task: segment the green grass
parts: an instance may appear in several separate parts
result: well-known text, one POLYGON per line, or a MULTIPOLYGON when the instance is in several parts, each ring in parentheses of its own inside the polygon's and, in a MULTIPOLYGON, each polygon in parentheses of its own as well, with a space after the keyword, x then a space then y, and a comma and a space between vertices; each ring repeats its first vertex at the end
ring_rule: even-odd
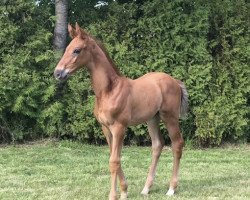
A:
MULTIPOLYGON (((107 200, 110 184, 109 168, 108 170, 109 151, 107 146, 99 147, 64 141, 62 142, 55 142, 37 143, 30 145, 24 145, 0 147, 0 199, 19 200, 36 199, 47 200, 45 199, 68 200, 78 199, 91 200, 107 200)), ((171 174, 172 160, 172 155, 169 148, 164 149, 158 167, 155 183, 148 197, 143 197, 139 194, 144 185, 151 158, 151 150, 147 147, 125 147, 123 150, 122 162, 123 168, 129 184, 129 199, 133 200, 148 199, 148 200, 155 199, 159 200, 164 199, 234 199, 250 199, 250 147, 246 145, 239 147, 231 147, 214 149, 198 150, 185 150, 183 156, 180 173, 180 182, 178 191, 175 197, 170 198, 165 195, 171 174)))

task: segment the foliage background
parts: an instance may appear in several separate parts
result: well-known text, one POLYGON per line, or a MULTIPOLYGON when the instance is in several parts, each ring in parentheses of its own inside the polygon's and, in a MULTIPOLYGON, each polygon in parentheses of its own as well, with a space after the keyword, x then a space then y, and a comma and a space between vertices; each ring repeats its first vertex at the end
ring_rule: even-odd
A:
MULTIPOLYGON (((97 1, 92 0, 84 1, 75 0, 70 2, 69 19, 72 23, 76 21, 92 34, 103 42, 123 74, 131 78, 136 78, 150 71, 160 71, 168 73, 185 82, 189 95, 190 111, 187 119, 181 121, 183 134, 187 142, 194 145, 207 146, 220 145, 225 142, 245 142, 250 140, 249 117, 249 93, 250 89, 249 74, 250 43, 249 34, 249 2, 242 0, 235 1, 231 0, 194 0, 117 1, 107 1, 108 5, 96 7, 97 1)), ((17 142, 44 137, 68 138, 85 142, 99 144, 105 143, 100 127, 93 116, 93 105, 94 97, 90 85, 89 76, 85 70, 81 70, 66 83, 57 83, 52 76, 53 70, 60 56, 53 51, 52 45, 54 22, 54 1, 46 0, 37 1, 29 0, 18 0, 14 1, 6 1, 0 4, 0 65, 1 69, 0 78, 0 142, 17 142)), ((145 124, 128 128, 125 144, 145 145, 150 143, 145 124)), ((167 143, 169 142, 166 130, 162 127, 162 131, 167 143)))

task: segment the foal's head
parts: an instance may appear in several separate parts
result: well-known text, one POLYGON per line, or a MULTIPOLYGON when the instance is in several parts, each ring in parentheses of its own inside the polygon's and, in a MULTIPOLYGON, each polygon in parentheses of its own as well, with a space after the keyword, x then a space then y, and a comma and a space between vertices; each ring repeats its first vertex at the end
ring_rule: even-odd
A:
POLYGON ((87 33, 79 27, 79 26, 76 22, 75 30, 69 23, 68 28, 69 34, 72 39, 70 43, 67 47, 64 54, 59 62, 56 67, 54 73, 55 78, 59 80, 63 80, 67 79, 70 75, 78 69, 85 65, 91 60, 90 43, 92 41, 93 41, 87 33))

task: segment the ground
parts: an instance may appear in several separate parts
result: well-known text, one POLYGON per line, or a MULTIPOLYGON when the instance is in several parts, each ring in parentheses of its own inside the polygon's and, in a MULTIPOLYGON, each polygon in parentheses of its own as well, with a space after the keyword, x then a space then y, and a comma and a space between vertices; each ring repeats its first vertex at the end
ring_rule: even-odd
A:
MULTIPOLYGON (((64 141, 58 142, 49 141, 26 145, 6 146, 0 146, 0 200, 26 200, 33 199, 44 200, 48 199, 63 200, 103 200, 107 199, 109 191, 110 183, 109 168, 108 170, 109 151, 107 146, 99 146, 83 145, 79 143, 64 141)), ((127 147, 123 148, 122 164, 129 186, 129 199, 134 200, 146 199, 150 200, 173 199, 231 199, 250 199, 250 145, 242 145, 237 147, 231 146, 222 148, 197 150, 185 149, 181 163, 180 180, 178 191, 174 197, 167 197, 165 194, 167 190, 168 182, 171 175, 172 159, 172 155, 169 148, 165 148, 159 162, 155 183, 148 197, 141 196, 140 193, 143 188, 151 158, 151 151, 149 147, 127 147)))

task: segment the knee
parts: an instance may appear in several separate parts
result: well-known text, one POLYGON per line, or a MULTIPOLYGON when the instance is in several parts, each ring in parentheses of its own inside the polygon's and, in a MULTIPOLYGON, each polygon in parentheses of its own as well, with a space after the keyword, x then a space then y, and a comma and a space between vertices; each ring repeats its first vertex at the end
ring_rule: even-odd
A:
POLYGON ((120 167, 120 159, 114 159, 110 158, 109 162, 110 172, 113 173, 117 172, 120 167))

